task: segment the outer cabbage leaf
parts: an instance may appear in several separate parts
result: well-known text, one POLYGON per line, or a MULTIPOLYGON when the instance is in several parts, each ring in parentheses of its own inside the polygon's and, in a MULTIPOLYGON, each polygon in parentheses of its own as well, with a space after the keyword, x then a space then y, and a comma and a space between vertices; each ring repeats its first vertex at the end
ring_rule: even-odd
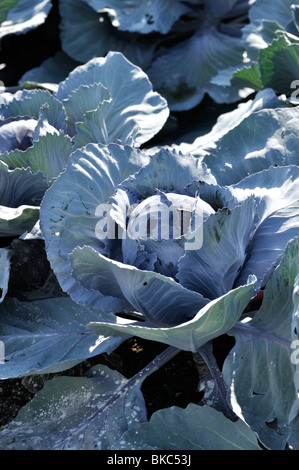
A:
MULTIPOLYGON (((209 217, 203 224, 203 243, 200 249, 186 251, 184 255, 179 261, 179 269, 177 277, 181 284, 187 288, 200 293, 210 299, 214 299, 223 295, 234 287, 235 281, 246 259, 248 245, 254 233, 256 226, 256 205, 254 199, 251 197, 241 205, 235 207, 231 210, 226 208, 219 211, 209 217)), ((244 283, 246 285, 247 278, 244 283)))
POLYGON ((260 0, 252 4, 248 14, 250 22, 261 21, 261 19, 266 20, 275 21, 285 28, 288 25, 292 18, 291 9, 291 5, 299 4, 297 0, 278 0, 274 3, 269 0, 260 0))
MULTIPOLYGON (((134 267, 108 259, 90 247, 86 246, 82 248, 76 248, 69 257, 72 267, 72 274, 87 290, 97 290, 103 295, 104 307, 99 303, 100 308, 111 308, 107 302, 107 296, 120 298, 132 306, 131 310, 142 313, 148 321, 157 326, 171 326, 185 322, 194 316, 200 309, 206 305, 209 301, 196 292, 189 291, 172 279, 155 272, 140 270, 134 267)), ((112 312, 114 307, 112 304, 112 312)))
POLYGON ((184 153, 190 153, 197 157, 202 157, 209 153, 213 152, 217 145, 226 134, 233 129, 238 127, 243 121, 245 119, 252 114, 267 108, 278 108, 288 106, 288 103, 278 98, 272 89, 266 89, 257 93, 253 99, 240 104, 232 111, 222 114, 218 116, 216 124, 212 127, 211 131, 198 137, 190 144, 182 142, 180 145, 175 145, 171 146, 184 153))
POLYGON ((294 287, 298 280, 299 254, 299 237, 289 242, 279 265, 274 272, 266 287, 262 307, 250 321, 238 323, 229 333, 235 337, 236 343, 226 359, 223 368, 224 377, 230 388, 230 400, 233 408, 237 415, 242 417, 257 434, 262 443, 272 449, 284 449, 289 436, 293 431, 293 421, 295 425, 299 406, 298 393, 298 382, 294 383, 296 370, 298 375, 298 362, 291 361, 291 343, 298 338, 294 332, 298 310, 298 298, 295 294, 294 287))
POLYGON ((89 325, 92 328, 100 335, 104 335, 119 336, 125 339, 133 335, 153 341, 164 343, 186 351, 196 352, 200 347, 209 341, 225 333, 236 324, 253 295, 255 287, 255 278, 251 278, 246 286, 243 286, 233 290, 221 297, 210 302, 198 312, 192 320, 173 327, 166 327, 160 328, 140 322, 134 322, 121 325, 115 325, 111 323, 94 322, 89 325))
POLYGON ((61 132, 56 134, 49 134, 43 135, 29 147, 25 151, 17 150, 1 155, 1 160, 7 164, 11 168, 25 168, 30 167, 32 172, 36 172, 40 170, 45 176, 49 182, 59 175, 65 168, 69 157, 72 151, 71 139, 66 135, 61 132))
POLYGON ((279 256, 281 256, 288 241, 299 234, 299 168, 294 166, 286 167, 274 167, 246 178, 238 184, 231 187, 230 191, 239 203, 250 194, 254 195, 257 205, 258 217, 257 228, 247 250, 247 258, 242 270, 238 277, 237 285, 242 285, 247 278, 249 274, 255 274, 260 281, 265 284, 274 264, 279 256))
POLYGON ((259 53, 264 49, 268 47, 278 36, 283 30, 282 26, 281 26, 279 21, 276 21, 268 19, 261 19, 261 18, 247 25, 243 29, 243 43, 247 50, 245 55, 246 59, 244 62, 253 64, 255 63, 259 64, 259 53))
POLYGON ((217 103, 230 103, 244 98, 253 91, 251 90, 241 90, 237 88, 229 87, 224 88, 210 83, 212 77, 217 73, 219 69, 225 69, 229 66, 236 65, 242 62, 243 49, 240 44, 239 38, 230 37, 210 28, 204 28, 194 35, 189 39, 182 42, 168 52, 158 57, 153 63, 151 67, 148 71, 149 78, 153 82, 155 87, 167 100, 170 108, 174 111, 180 111, 189 109, 199 104, 202 100, 205 93, 208 93, 217 103), (194 61, 194 57, 199 58, 194 61))
POLYGON ((133 131, 137 126, 137 132, 135 136, 136 145, 140 145, 153 137, 163 126, 168 118, 169 112, 167 105, 166 100, 157 93, 153 91, 152 86, 146 74, 138 67, 129 62, 121 53, 115 52, 111 52, 105 57, 92 59, 88 63, 78 67, 71 73, 65 81, 60 83, 58 90, 55 96, 61 101, 69 98, 70 92, 77 89, 81 86, 99 83, 108 90, 111 100, 107 105, 103 122, 107 130, 121 128, 124 124, 133 131))
POLYGON ((0 366, 0 374, 1 380, 20 376, 59 372, 70 368, 80 362, 103 352, 111 352, 119 345, 120 341, 109 337, 99 337, 85 326, 91 321, 96 321, 100 318, 113 320, 112 316, 103 316, 102 312, 95 308, 80 306, 68 298, 57 298, 27 302, 21 302, 16 299, 7 299, 1 304, 0 311, 1 318, 0 333, 0 338, 5 345, 5 356, 6 362, 0 366))
POLYGON ((218 15, 222 17, 226 17, 226 14, 228 17, 233 16, 234 16, 235 12, 234 6, 237 10, 242 9, 246 9, 247 4, 246 6, 247 1, 244 2, 239 0, 226 0, 228 1, 224 2, 221 0, 214 0, 211 2, 208 0, 203 0, 202 2, 211 13, 211 14, 218 15))
POLYGON ((32 450, 102 450, 109 449, 114 442, 134 423, 146 421, 146 410, 144 400, 140 390, 144 378, 134 377, 128 380, 116 371, 100 365, 92 368, 82 377, 61 377, 57 376, 46 382, 42 390, 38 392, 32 400, 21 409, 17 417, 0 431, 0 448, 8 450, 32 450))
POLYGON ((226 418, 223 414, 208 406, 201 406, 191 403, 185 408, 172 407, 157 411, 153 414, 149 422, 138 424, 134 424, 131 429, 123 434, 120 440, 116 442, 112 445, 112 449, 117 450, 221 450, 261 450, 258 443, 255 433, 241 420, 233 422, 226 418))
POLYGON ((179 0, 154 0, 149 3, 148 0, 136 1, 124 0, 126 1, 118 0, 107 1, 105 0, 85 0, 85 2, 98 12, 107 12, 110 16, 112 25, 121 30, 139 33, 146 34, 156 31, 164 34, 168 33, 175 21, 181 16, 189 11, 189 7, 179 0))
MULTIPOLYGON (((132 173, 148 163, 149 157, 144 153, 127 146, 123 147, 116 144, 105 146, 90 144, 83 149, 75 151, 71 156, 66 169, 52 185, 43 198, 40 217, 42 230, 46 243, 46 247, 49 260, 63 290, 69 293, 74 300, 83 303, 94 301, 98 298, 97 292, 89 292, 82 289, 70 274, 71 270, 68 257, 75 247, 87 244, 102 252, 105 252, 105 244, 97 238, 96 226, 100 219, 97 213, 98 206, 107 202, 115 190, 116 186, 132 173)), ((123 302, 117 302, 116 310, 123 308, 123 302)))
POLYGON ((0 204, 0 237, 12 237, 20 235, 26 231, 30 231, 31 229, 37 221, 39 216, 39 207, 32 206, 28 205, 22 205, 17 208, 13 208, 2 206, 0 204))
POLYGON ((51 0, 40 0, 33 5, 29 0, 2 0, 0 7, 0 39, 9 34, 18 34, 25 33, 29 30, 37 27, 45 21, 52 6, 51 0))
POLYGON ((62 49, 73 59, 80 62, 85 62, 94 57, 100 57, 105 55, 110 51, 120 51, 131 61, 135 64, 144 68, 148 66, 152 59, 157 40, 152 41, 142 37, 138 37, 138 42, 135 36, 129 38, 127 33, 117 31, 111 24, 109 18, 96 12, 82 0, 60 0, 59 5, 61 20, 60 26, 61 32, 62 49))
POLYGON ((243 285, 251 274, 256 276, 261 286, 265 285, 272 271, 277 259, 283 252, 288 241, 299 234, 299 168, 295 166, 288 166, 284 167, 273 167, 245 178, 239 183, 227 187, 215 186, 200 182, 193 191, 199 188, 202 198, 214 207, 226 208, 219 211, 205 222, 203 236, 204 244, 201 250, 187 252, 180 262, 179 278, 185 287, 195 289, 207 297, 207 289, 213 292, 220 288, 221 282, 215 286, 211 281, 219 272, 219 266, 221 258, 226 261, 224 268, 229 270, 223 279, 228 283, 230 273, 232 286, 243 285), (222 224, 213 224, 213 219, 221 221, 221 213, 243 211, 253 196, 255 203, 255 214, 250 234, 242 246, 238 240, 243 231, 246 233, 246 226, 250 224, 250 217, 239 218, 240 225, 228 236, 226 219, 222 224), (236 258, 241 249, 242 256, 236 264, 236 258), (221 256, 215 254, 220 247, 223 249, 221 256), (192 273, 188 268, 192 264, 192 273), (227 249, 232 243, 231 250, 227 249))
POLYGON ((246 118, 236 127, 231 130, 220 139, 215 150, 205 156, 203 160, 206 164, 220 185, 228 185, 236 183, 247 176, 261 171, 275 165, 282 166, 294 164, 298 165, 298 144, 297 131, 299 120, 299 108, 296 107, 292 108, 263 109, 252 114, 246 118))

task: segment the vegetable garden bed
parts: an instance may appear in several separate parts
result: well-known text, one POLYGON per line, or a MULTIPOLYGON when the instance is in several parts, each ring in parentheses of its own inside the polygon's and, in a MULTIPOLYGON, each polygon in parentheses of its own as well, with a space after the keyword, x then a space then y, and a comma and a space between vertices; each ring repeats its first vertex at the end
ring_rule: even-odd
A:
POLYGON ((299 1, 261 0, 155 0, 151 1, 107 0, 45 0, 36 2, 34 7, 24 0, 4 0, 0 6, 0 427, 0 450, 149 450, 154 451, 235 450, 299 450, 299 341, 298 337, 299 241, 299 1))

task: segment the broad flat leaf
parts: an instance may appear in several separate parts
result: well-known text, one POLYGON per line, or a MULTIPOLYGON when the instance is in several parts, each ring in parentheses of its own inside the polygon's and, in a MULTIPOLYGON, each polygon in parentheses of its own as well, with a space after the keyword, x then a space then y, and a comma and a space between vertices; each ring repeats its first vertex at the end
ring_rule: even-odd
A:
POLYGON ((286 27, 292 19, 291 5, 298 4, 298 0, 278 0, 274 3, 269 0, 259 0, 252 5, 249 11, 249 15, 250 22, 265 20, 275 21, 281 25, 282 27, 286 27))
POLYGON ((0 449, 15 450, 106 450, 134 423, 146 421, 146 410, 144 400, 140 390, 144 377, 134 377, 128 380, 116 371, 111 370, 105 366, 94 366, 84 377, 56 377, 46 382, 43 389, 26 405, 21 409, 16 418, 0 431, 0 449))
MULTIPOLYGON (((230 13, 232 10, 232 17, 236 16, 234 12, 234 6, 239 3, 239 0, 227 0, 224 2, 221 0, 214 0, 211 2, 208 0, 203 0, 203 2, 208 10, 210 10, 211 14, 213 14, 222 17, 230 17, 230 13)), ((244 7, 241 4, 240 8, 244 7)), ((242 2, 246 4, 248 2, 242 2)))
POLYGON ((34 172, 41 171, 49 182, 59 175, 65 168, 69 157, 72 151, 71 139, 62 132, 55 134, 47 133, 46 135, 42 135, 37 141, 33 142, 33 146, 28 147, 25 151, 17 150, 2 155, 1 160, 5 162, 11 168, 25 168, 30 167, 31 171, 34 172))
POLYGON ((213 127, 210 132, 198 137, 191 144, 183 143, 175 147, 183 153, 190 153, 197 157, 202 157, 211 152, 216 148, 218 142, 220 142, 223 136, 233 129, 238 127, 242 122, 245 119, 252 114, 266 108, 278 108, 287 106, 286 102, 278 98, 272 89, 266 89, 257 93, 254 99, 248 101, 240 104, 232 111, 222 114, 217 118, 217 122, 213 127))
MULTIPOLYGON (((108 259, 90 247, 86 246, 82 248, 76 248, 69 257, 72 267, 72 274, 86 289, 99 291, 103 296, 103 306, 99 303, 100 308, 107 310, 111 308, 105 296, 114 296, 123 300, 132 306, 132 310, 142 313, 153 325, 162 326, 170 326, 182 323, 193 317, 209 301, 199 294, 188 290, 170 278, 154 272, 140 270, 134 267, 108 259)), ((115 307, 112 303, 112 312, 115 307)))
POLYGON ((242 91, 236 88, 230 87, 220 87, 210 83, 211 78, 217 74, 218 70, 242 63, 242 57, 243 49, 238 38, 228 36, 206 27, 201 29, 189 39, 182 42, 168 52, 158 57, 153 63, 148 72, 149 77, 155 88, 167 99, 169 107, 174 111, 180 111, 192 108, 199 104, 207 92, 216 103, 228 103, 237 101, 248 96, 249 92, 245 90, 242 91))
POLYGON ((5 248, 0 248, 0 303, 3 302, 8 290, 9 277, 10 273, 10 260, 11 254, 9 250, 5 248))
POLYGON ((32 84, 36 84, 37 86, 41 86, 48 89, 49 91, 56 92, 58 88, 58 84, 65 79, 72 70, 80 64, 76 61, 75 61, 69 57, 64 52, 60 51, 52 57, 42 62, 40 66, 32 69, 28 71, 23 75, 19 81, 19 85, 32 84))
POLYGON ((134 35, 131 39, 126 32, 121 32, 112 26, 109 18, 94 11, 85 1, 79 0, 60 0, 59 5, 59 9, 61 17, 61 21, 60 25, 61 33, 62 49, 66 53, 73 59, 80 62, 86 62, 95 57, 100 57, 104 56, 110 51, 120 51, 132 62, 140 67, 145 68, 149 65, 152 59, 157 40, 148 40, 147 38, 139 37, 137 42, 134 35))
POLYGON ((9 170, 8 166, 4 163, 0 161, 0 236, 5 237, 14 236, 18 236, 26 231, 30 231, 37 221, 39 217, 39 204, 48 186, 46 179, 40 171, 34 174, 28 169, 21 169, 9 170))
POLYGON ((149 324, 144 324, 137 322, 129 324, 117 325, 110 323, 91 323, 89 326, 95 330, 100 335, 104 335, 119 336, 126 339, 132 335, 150 340, 164 343, 183 350, 195 352, 203 345, 207 342, 227 332, 239 319, 254 293, 255 285, 255 279, 250 279, 248 285, 240 287, 231 291, 222 297, 210 302, 197 313, 193 319, 180 325, 168 328, 163 328, 153 327, 149 324))
POLYGON ((256 173, 273 166, 298 165, 299 145, 297 135, 297 130, 299 122, 299 107, 292 108, 263 109, 252 114, 246 118, 236 127, 231 130, 219 140, 216 149, 209 154, 205 156, 203 160, 211 171, 218 184, 223 185, 228 185, 236 183, 249 175, 256 173))
MULTIPOLYGON (((247 247, 254 233, 256 225, 256 205, 254 199, 251 197, 241 205, 234 207, 232 210, 225 208, 210 216, 203 224, 203 243, 200 249, 186 251, 184 255, 179 261, 179 270, 176 276, 182 285, 189 289, 201 293, 205 298, 214 299, 223 295, 234 287, 235 281, 245 261, 247 254, 247 247)), ((244 283, 246 285, 247 278, 244 283)))
POLYGON ((107 12, 110 16, 112 25, 121 30, 139 33, 146 34, 156 31, 164 34, 168 33, 175 21, 181 16, 189 11, 188 7, 183 2, 176 0, 154 0, 149 3, 148 0, 134 0, 133 2, 129 0, 113 0, 108 2, 104 0, 85 0, 85 2, 98 12, 107 12))
POLYGON ((251 320, 239 323, 228 333, 235 337, 236 343, 226 359, 223 368, 224 378, 230 388, 230 400, 235 413, 243 418, 258 435, 262 443, 272 449, 283 449, 292 430, 292 422, 298 413, 299 405, 297 390, 294 381, 295 372, 298 371, 298 364, 291 361, 291 343, 298 338, 294 332, 295 322, 295 315, 298 315, 298 298, 293 295, 299 264, 299 237, 289 243, 279 265, 274 272, 266 287, 262 306, 251 320))
POLYGON ((100 318, 113 320, 113 316, 103 316, 102 312, 95 308, 78 305, 68 298, 56 298, 26 302, 21 302, 16 299, 6 298, 0 307, 1 322, 0 327, 0 340, 5 344, 5 363, 0 366, 0 379, 4 379, 29 375, 62 371, 70 368, 82 361, 99 354, 113 351, 121 342, 115 338, 99 337, 90 329, 86 325, 91 321, 96 321, 100 318))
POLYGON ((75 151, 70 158, 65 172, 60 175, 47 192, 41 204, 41 227, 46 243, 48 257, 52 267, 63 289, 70 294, 72 298, 80 303, 90 302, 93 297, 97 298, 97 293, 89 293, 81 290, 76 282, 70 275, 71 268, 69 264, 68 257, 76 246, 90 245, 97 250, 105 249, 103 242, 97 238, 96 227, 100 219, 97 213, 98 206, 107 202, 115 190, 116 186, 132 173, 148 163, 149 158, 145 153, 127 146, 123 147, 116 144, 105 146, 90 144, 83 149, 75 151))
POLYGON ((112 445, 112 450, 171 450, 175 451, 180 450, 261 450, 258 443, 255 433, 241 420, 233 422, 226 418, 223 414, 208 406, 201 406, 191 403, 184 409, 176 407, 172 407, 157 411, 152 416, 149 422, 138 424, 134 424, 130 430, 125 432, 120 439, 112 445))
POLYGON ((0 8, 0 39, 9 34, 19 34, 24 33, 31 29, 36 28, 44 22, 52 6, 51 0, 40 0, 33 4, 27 0, 2 0, 0 8))
POLYGON ((108 104, 105 119, 108 129, 120 127, 129 123, 133 130, 137 125, 138 129, 135 139, 138 146, 152 138, 163 126, 168 118, 169 112, 166 100, 157 93, 153 91, 152 86, 146 74, 138 67, 129 62, 121 53, 115 52, 109 52, 106 57, 94 58, 87 63, 76 68, 68 77, 65 81, 60 83, 59 88, 55 96, 60 100, 68 99, 71 92, 83 85, 92 85, 95 83, 99 83, 108 90, 112 101, 108 104))

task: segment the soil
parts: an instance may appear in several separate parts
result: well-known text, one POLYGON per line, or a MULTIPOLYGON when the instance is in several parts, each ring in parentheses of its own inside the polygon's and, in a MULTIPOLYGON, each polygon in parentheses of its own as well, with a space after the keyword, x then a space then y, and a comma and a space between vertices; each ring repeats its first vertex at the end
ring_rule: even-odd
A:
MULTIPOLYGON (((91 367, 97 364, 103 364, 122 373, 128 379, 136 374, 167 347, 162 344, 133 337, 123 343, 111 354, 102 354, 84 362, 71 369, 58 374, 38 375, 15 379, 0 380, 0 426, 4 426, 17 416, 18 411, 33 398, 36 393, 41 390, 45 383, 56 375, 81 376, 91 367)), ((171 360, 145 380, 141 388, 145 401, 149 418, 157 410, 173 406, 184 408, 190 403, 200 404, 204 394, 198 390, 199 381, 210 374, 204 363, 199 371, 194 363, 192 353, 181 351, 171 360)), ((233 343, 230 337, 224 335, 214 341, 214 353, 220 366, 233 343)))

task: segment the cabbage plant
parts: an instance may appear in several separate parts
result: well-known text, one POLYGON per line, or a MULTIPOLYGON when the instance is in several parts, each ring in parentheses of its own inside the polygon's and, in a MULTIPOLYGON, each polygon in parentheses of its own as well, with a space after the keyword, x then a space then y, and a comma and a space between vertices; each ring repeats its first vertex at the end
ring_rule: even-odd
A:
MULTIPOLYGON (((23 378, 25 383, 35 376, 44 377, 44 387, 0 433, 0 449, 170 449, 270 449, 299 448, 298 356, 299 216, 298 108, 283 96, 277 97, 273 89, 266 89, 231 112, 220 116, 211 131, 191 142, 151 148, 151 139, 161 130, 169 115, 168 103, 153 88, 148 76, 119 52, 111 52, 105 57, 95 58, 75 68, 51 93, 43 88, 1 94, 0 157, 0 232, 4 246, 0 250, 0 346, 5 344, 5 361, 0 362, 0 379, 23 378), (200 403, 158 410, 149 419, 142 388, 146 379, 181 351, 191 352, 199 370, 203 360, 210 375, 198 385, 204 396, 200 403), (52 290, 52 297, 23 302, 9 295, 10 268, 13 263, 13 248, 7 245, 7 236, 42 240, 50 266, 62 290, 61 297, 52 290), (130 378, 99 363, 79 376, 67 376, 67 371, 101 354, 108 355, 133 336, 161 344, 166 348, 144 368, 130 378), (212 348, 219 338, 231 336, 235 340, 220 369, 212 348)), ((167 27, 172 28, 199 4, 176 2, 181 4, 182 10, 173 9, 167 27)), ((116 1, 113 8, 103 7, 114 27, 127 28, 116 1)), ((154 21, 162 27, 164 18, 157 11, 154 21)), ((142 2, 135 21, 143 18, 142 2)), ((238 4, 243 9, 249 5, 230 2, 230 9, 238 4)))
MULTIPOLYGON (((105 366, 96 366, 81 377, 57 377, 46 382, 43 388, 0 433, 0 447, 23 449, 175 449, 180 445, 187 449, 262 449, 298 448, 298 366, 296 345, 298 341, 298 291, 299 181, 297 125, 299 110, 283 98, 277 98, 272 90, 264 90, 253 99, 220 118, 210 132, 190 145, 147 149, 143 146, 158 124, 153 115, 165 121, 168 111, 164 100, 150 89, 144 100, 129 108, 126 104, 120 113, 111 113, 122 141, 109 139, 109 119, 101 135, 108 136, 108 140, 90 139, 91 126, 77 119, 83 104, 71 107, 73 96, 88 98, 94 93, 105 98, 102 113, 111 102, 103 85, 96 88, 87 82, 98 72, 98 61, 94 59, 86 65, 75 70, 38 114, 29 117, 38 122, 32 132, 56 129, 49 136, 63 135, 73 147, 63 169, 48 175, 23 168, 11 169, 3 162, 6 173, 26 172, 45 181, 39 215, 40 229, 38 236, 43 238, 48 259, 64 294, 60 297, 24 302, 6 296, 9 276, 10 252, 6 249, 0 253, 1 320, 0 337, 6 347, 7 362, 0 365, 2 379, 61 373, 99 354, 110 353, 129 338, 138 337, 163 344, 168 347, 146 367, 129 379, 105 366), (203 358, 210 372, 210 383, 200 383, 205 396, 201 404, 190 404, 185 410, 175 407, 157 411, 149 420, 141 387, 148 376, 182 350, 192 352, 196 364, 203 358), (235 342, 220 371, 212 348, 214 341, 222 335, 232 336, 235 342), (186 439, 177 438, 183 428, 186 439), (189 441, 190 428, 195 439, 189 441), (59 122, 66 127, 58 131, 59 122), (57 110, 51 115, 51 105, 57 110)), ((32 101, 9 96, 3 108, 8 120, 14 106, 32 106, 32 101)), ((117 53, 100 61, 117 60, 139 77, 144 73, 117 53)), ((38 141, 25 150, 15 149, 4 154, 7 158, 32 152, 38 141)), ((128 93, 115 94, 115 105, 121 97, 126 101, 128 93)), ((90 122, 103 114, 93 110, 90 122)), ((22 96, 38 96, 35 92, 23 92, 22 96)), ((39 96, 50 96, 42 89, 39 96)))
POLYGON ((61 82, 54 93, 42 89, 20 90, 15 93, 5 93, 1 94, 0 115, 0 146, 1 178, 5 181, 0 187, 6 198, 0 197, 0 204, 10 209, 3 209, 0 217, 6 227, 0 230, 0 236, 16 236, 30 230, 38 219, 38 206, 45 191, 51 183, 65 168, 70 155, 76 148, 82 147, 91 142, 109 143, 115 141, 120 141, 138 147, 158 133, 168 118, 169 111, 165 99, 152 90, 152 86, 146 74, 127 60, 122 54, 112 52, 105 58, 93 59, 88 63, 73 70, 65 80, 61 82), (23 184, 16 183, 17 179, 22 179, 23 184), (14 224, 18 224, 18 229, 14 228, 14 224))
MULTIPOLYGON (((188 110, 198 105, 207 93, 216 103, 230 103, 241 100, 253 92, 269 87, 280 93, 292 94, 291 83, 297 81, 298 55, 298 0, 274 3, 269 0, 232 0, 224 2, 217 0, 184 1, 176 0, 166 2, 159 0, 138 2, 113 0, 59 0, 59 9, 61 18, 60 27, 62 50, 35 69, 27 72, 20 80, 21 84, 32 82, 55 89, 76 65, 87 62, 94 57, 104 56, 111 50, 120 51, 131 61, 147 73, 155 88, 166 98, 171 109, 175 111, 188 110)), ((40 1, 34 8, 24 0, 10 2, 4 0, 0 12, 0 38, 6 35, 23 33, 43 23, 51 8, 51 2, 47 0, 40 1)), ((296 92, 298 87, 295 82, 292 90, 296 92)))
MULTIPOLYGON (((216 103, 230 103, 241 100, 253 92, 269 87, 280 93, 292 94, 291 83, 297 81, 298 55, 298 2, 294 0, 273 3, 269 0, 232 0, 224 2, 217 0, 184 1, 180 0, 167 1, 155 0, 148 2, 109 0, 59 0, 62 50, 31 71, 27 71, 20 81, 21 84, 31 82, 55 89, 76 65, 87 62, 94 57, 104 56, 111 50, 120 51, 131 61, 142 68, 148 75, 156 90, 166 98, 171 109, 175 111, 188 110, 198 105, 207 93, 216 103)), ((50 0, 40 1, 34 8, 23 0, 11 2, 4 1, 0 11, 0 38, 6 35, 23 33, 43 23, 51 8, 50 0)), ((298 87, 294 84, 295 93, 298 87)))
MULTIPOLYGON (((135 320, 108 322, 102 319, 90 325, 100 335, 114 336, 125 339, 133 335, 164 343, 180 349, 204 354, 210 341, 223 334, 237 331, 245 335, 259 330, 259 322, 254 316, 252 323, 243 321, 244 310, 255 296, 265 289, 265 305, 259 314, 268 328, 269 294, 276 280, 268 281, 276 275, 284 286, 280 277, 286 263, 297 263, 296 248, 283 253, 289 241, 296 247, 299 230, 298 196, 299 172, 297 165, 271 166, 271 158, 266 158, 269 168, 251 174, 234 184, 223 186, 217 183, 216 175, 198 157, 163 148, 149 157, 146 152, 127 146, 90 144, 72 154, 66 170, 53 184, 44 197, 41 206, 41 226, 50 263, 63 289, 75 302, 99 308, 106 315, 123 313, 138 315, 135 320), (142 165, 132 176, 133 165, 142 160, 142 165), (250 328, 254 324, 258 330, 250 328)), ((290 359, 291 342, 296 338, 294 331, 295 319, 290 306, 288 336, 282 343, 288 363, 288 382, 293 383, 288 409, 274 408, 274 395, 268 398, 271 403, 269 416, 260 412, 255 401, 246 418, 267 447, 283 448, 290 435, 298 409, 295 380, 295 368, 290 359), (267 427, 266 421, 277 420, 277 427, 267 427)), ((281 341, 266 331, 263 345, 280 348, 281 341)), ((242 416, 242 404, 235 395, 229 397, 230 406, 242 416), (235 398, 238 406, 233 406, 235 398)), ((223 398, 226 394, 224 385, 218 377, 216 381, 217 394, 223 398)), ((241 378, 235 385, 241 396, 244 392, 241 378)), ((265 383, 266 388, 270 380, 278 380, 273 370, 265 383)), ((275 395, 283 396, 284 388, 277 385, 275 395)), ((282 321, 282 315, 277 310, 277 322, 282 321)), ((294 288, 295 277, 290 284, 290 293, 294 288)), ((236 352, 242 355, 242 345, 236 352)), ((247 393, 253 393, 249 383, 247 393)))
POLYGON ((226 87, 212 84, 211 79, 218 71, 241 63, 244 49, 240 41, 242 34, 242 28, 245 24, 249 7, 253 2, 240 0, 221 2, 217 0, 209 1, 204 0, 186 2, 179 0, 166 1, 156 0, 150 2, 86 0, 61 0, 59 4, 61 19, 61 37, 63 50, 73 59, 83 63, 95 56, 103 56, 110 50, 119 50, 134 63, 141 66, 148 74, 156 90, 166 98, 171 109, 178 111, 191 109, 200 103, 206 93, 218 103, 231 103, 247 96, 253 90, 246 87, 226 87))

